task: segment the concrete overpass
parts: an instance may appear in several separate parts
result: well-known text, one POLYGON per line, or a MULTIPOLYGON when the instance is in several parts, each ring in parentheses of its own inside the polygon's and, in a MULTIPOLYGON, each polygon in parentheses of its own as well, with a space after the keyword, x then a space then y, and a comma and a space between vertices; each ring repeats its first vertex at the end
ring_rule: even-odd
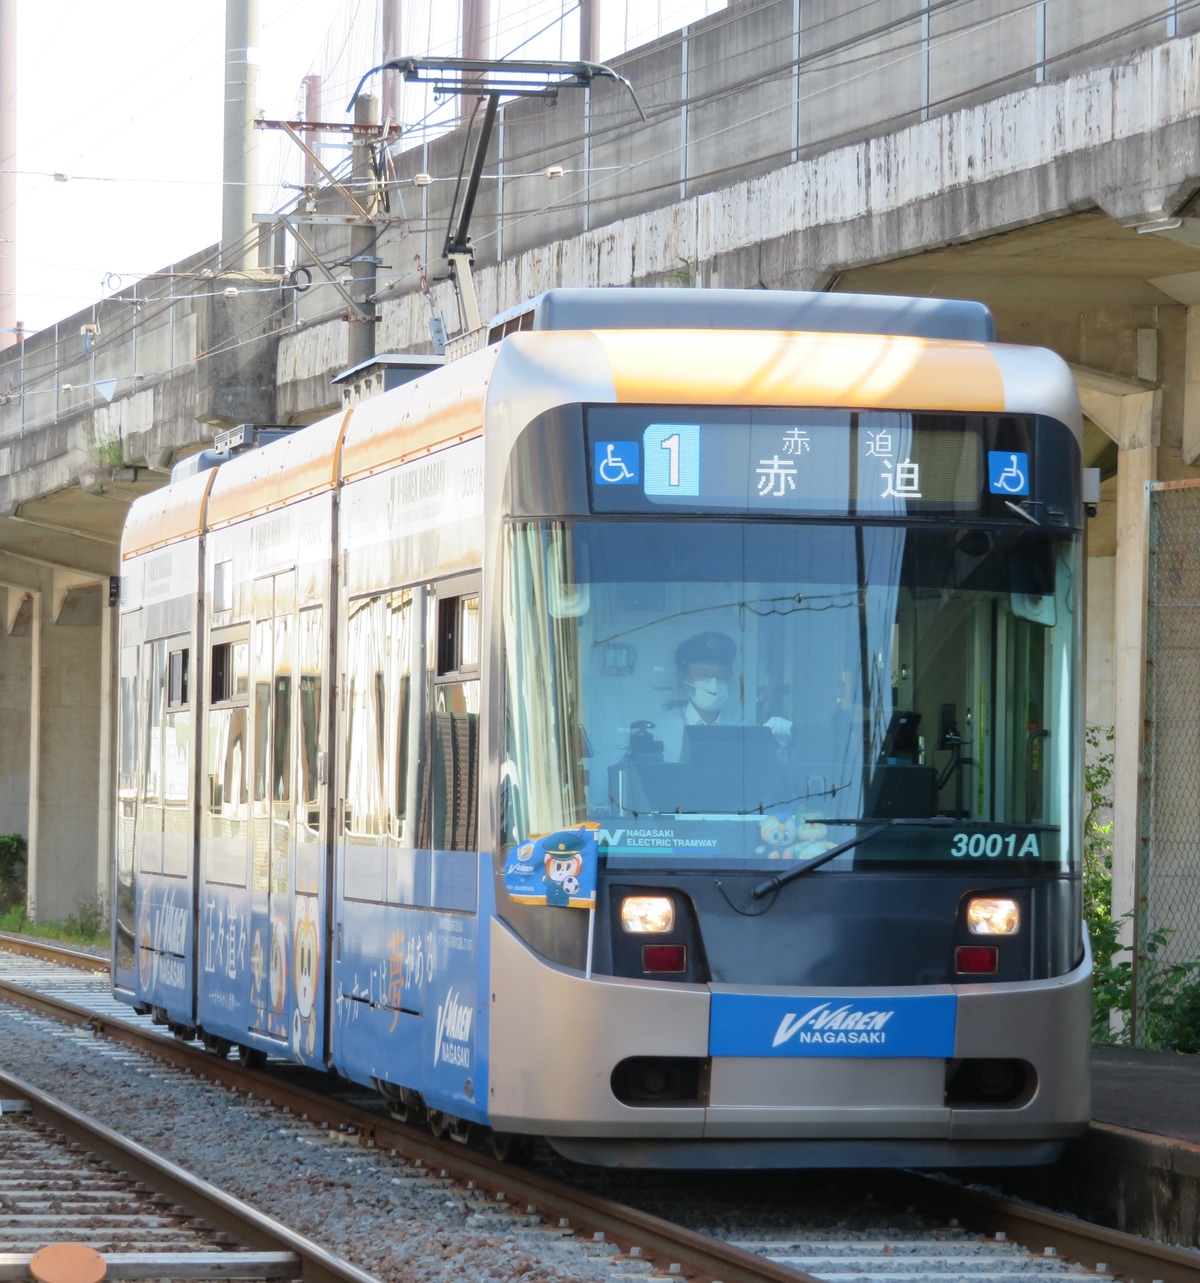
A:
MULTIPOLYGON (((1088 722, 1117 728, 1116 911, 1132 907, 1139 838, 1147 567, 1146 481, 1200 475, 1200 220, 1192 215, 1200 183, 1200 14, 1139 0, 857 5, 768 0, 741 4, 617 61, 641 93, 648 123, 603 85, 553 108, 532 99, 508 104, 492 147, 476 225, 479 300, 486 316, 552 285, 626 284, 866 290, 983 298, 994 309, 1001 339, 1052 346, 1074 365, 1089 421, 1085 453, 1105 474, 1099 515, 1089 528, 1088 722)), ((0 829, 28 831, 36 867, 30 895, 43 916, 69 913, 85 890, 104 895, 111 840, 113 646, 107 592, 122 514, 132 496, 163 481, 171 461, 208 443, 215 428, 242 421, 307 422, 338 404, 330 376, 347 365, 346 293, 356 292, 347 207, 337 191, 324 188, 298 207, 302 273, 217 273, 211 250, 31 339, 0 361, 0 571, 8 601, 0 647, 0 829)), ((431 351, 431 309, 457 329, 456 301, 446 282, 420 292, 413 257, 434 269, 452 182, 394 188, 409 207, 375 218, 380 351, 431 351)), ((396 178, 454 179, 464 141, 456 134, 395 157, 396 178)))

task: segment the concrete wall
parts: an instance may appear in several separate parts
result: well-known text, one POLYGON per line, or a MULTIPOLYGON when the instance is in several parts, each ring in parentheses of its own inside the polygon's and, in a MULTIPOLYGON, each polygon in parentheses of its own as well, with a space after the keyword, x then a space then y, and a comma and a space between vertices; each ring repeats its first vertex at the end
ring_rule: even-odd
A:
MULTIPOLYGON (((633 85, 648 119, 642 123, 624 86, 597 79, 588 91, 563 87, 555 102, 528 98, 504 104, 487 160, 471 232, 480 268, 568 242, 708 193, 723 193, 757 175, 778 174, 799 158, 831 153, 848 141, 896 134, 907 126, 1109 64, 1166 38, 1170 27, 1155 0, 1060 0, 1041 6, 1022 0, 981 0, 930 9, 920 0, 769 0, 737 5, 623 56, 613 64, 633 85), (545 178, 549 166, 562 166, 563 178, 545 178)), ((418 290, 415 254, 431 272, 441 255, 465 145, 462 130, 398 153, 391 222, 378 239, 379 275, 391 298, 418 290), (417 172, 432 175, 432 186, 407 186, 417 172)), ((836 196, 869 203, 878 168, 896 160, 891 147, 861 152, 852 171, 790 171, 792 185, 775 199, 805 223, 836 218, 836 196)), ((1059 108, 1038 110, 1025 122, 1018 147, 995 159, 1027 167, 1037 146, 1089 131, 1097 144, 1112 130, 1089 105, 1111 100, 1100 77, 1080 96, 1058 96, 1059 108)), ((619 281, 660 279, 712 285, 701 232, 674 240, 670 218, 651 224, 671 242, 667 254, 643 256, 650 238, 633 238, 619 281)), ((340 316, 348 305, 323 271, 294 240, 298 262, 312 268, 313 286, 292 300, 291 318, 308 326, 340 316)), ((593 240, 580 272, 561 250, 561 271, 539 271, 525 282, 533 293, 559 279, 610 279, 611 242, 593 240)), ((302 227, 321 260, 332 265, 349 254, 349 228, 321 223, 302 227)), ((991 136, 969 129, 944 133, 945 147, 976 159, 990 151, 991 136)), ((337 192, 318 191, 318 215, 344 214, 347 206, 337 192)), ((455 298, 444 290, 435 299, 451 334, 459 328, 455 298)), ((282 414, 302 417, 315 407, 300 396, 284 399, 282 414)), ((742 213, 749 244, 764 238, 759 218, 749 210, 742 213)), ((426 316, 406 341, 421 350, 431 349, 426 316)), ((1200 13, 1179 17, 1174 28, 1181 35, 1200 28, 1200 13)), ((759 284, 749 269, 721 284, 759 284)), ((338 360, 303 342, 299 348, 316 359, 338 360)), ((807 264, 796 280, 820 275, 807 264)), ((776 269, 771 282, 792 284, 776 269)), ((520 301, 505 293, 499 307, 520 301)))

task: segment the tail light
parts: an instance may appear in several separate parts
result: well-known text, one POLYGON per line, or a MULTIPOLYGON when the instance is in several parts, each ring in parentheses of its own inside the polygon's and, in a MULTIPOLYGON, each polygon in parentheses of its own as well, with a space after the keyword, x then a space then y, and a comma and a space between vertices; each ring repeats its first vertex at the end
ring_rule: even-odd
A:
POLYGON ((957 973, 976 974, 995 974, 998 970, 998 949, 993 946, 958 946, 955 951, 955 969, 957 973))
POLYGON ((648 973, 684 973, 687 969, 687 950, 684 944, 643 945, 642 954, 643 970, 648 973))

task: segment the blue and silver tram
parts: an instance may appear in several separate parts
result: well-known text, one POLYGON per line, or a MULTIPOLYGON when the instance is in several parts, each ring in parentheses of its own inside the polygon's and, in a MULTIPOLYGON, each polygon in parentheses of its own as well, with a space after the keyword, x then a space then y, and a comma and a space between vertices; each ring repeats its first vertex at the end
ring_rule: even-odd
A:
POLYGON ((288 1058, 380 1087, 397 1112, 462 1139, 540 1136, 581 1162, 658 1166, 976 1165, 1048 1161, 1089 1119, 1090 960, 1081 923, 1080 412, 1069 370, 1051 352, 996 344, 985 307, 933 300, 762 292, 556 289, 497 323, 490 346, 323 422, 179 479, 133 506, 122 546, 120 764, 114 953, 116 993, 218 1051, 288 1058))

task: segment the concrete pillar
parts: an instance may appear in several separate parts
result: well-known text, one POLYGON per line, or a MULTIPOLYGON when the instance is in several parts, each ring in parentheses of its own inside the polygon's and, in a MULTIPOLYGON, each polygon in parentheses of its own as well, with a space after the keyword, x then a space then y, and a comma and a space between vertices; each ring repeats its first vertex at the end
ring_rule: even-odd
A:
POLYGON ((38 914, 38 898, 37 891, 39 875, 40 833, 41 695, 42 691, 41 656, 42 616, 44 595, 40 590, 32 593, 29 698, 29 731, 28 738, 29 758, 28 775, 27 890, 26 905, 28 916, 36 922, 38 914))
MULTIPOLYGON (((1117 493, 1117 531, 1114 573, 1114 768, 1113 791, 1114 810, 1112 908, 1114 918, 1135 914, 1141 846, 1141 809, 1148 582, 1148 483, 1155 478, 1157 392, 1146 392, 1120 397, 1117 493)), ((1122 927, 1121 940, 1127 945, 1133 944, 1133 928, 1131 920, 1122 927)))
POLYGON ((31 648, 31 599, 24 585, 5 583, 6 601, 4 627, 0 629, 0 833, 18 833, 28 838, 29 805, 31 648))
POLYGON ((31 642, 28 912, 36 920, 60 920, 93 903, 98 892, 97 801, 100 786, 101 588, 93 575, 91 586, 77 580, 69 589, 51 572, 45 571, 42 590, 35 594, 31 642))
POLYGON ((1185 464, 1194 464, 1200 456, 1200 307, 1187 307, 1187 313, 1184 370, 1182 445, 1182 459, 1185 464))

